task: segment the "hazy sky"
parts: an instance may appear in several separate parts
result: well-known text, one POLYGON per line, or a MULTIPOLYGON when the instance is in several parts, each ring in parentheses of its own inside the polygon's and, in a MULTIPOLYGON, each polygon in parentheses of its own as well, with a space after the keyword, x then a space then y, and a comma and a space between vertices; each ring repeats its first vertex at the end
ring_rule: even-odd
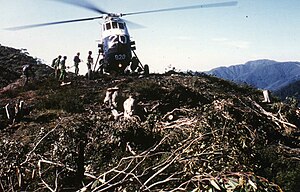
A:
MULTIPOLYGON (((146 28, 132 29, 129 24, 129 29, 132 39, 136 41, 137 53, 142 63, 150 65, 150 72, 164 72, 168 65, 183 70, 203 71, 218 67, 244 63, 251 60, 264 59, 270 59, 280 61, 300 61, 300 0, 238 0, 238 6, 228 7, 208 8, 130 16, 124 18, 144 26, 146 28)), ((101 37, 101 20, 97 20, 29 29, 17 31, 7 31, 2 28, 31 24, 98 16, 95 12, 60 2, 56 0, 0 0, 1 4, 0 9, 0 41, 2 45, 18 48, 26 48, 31 56, 43 59, 46 63, 50 64, 53 58, 60 54, 68 56, 68 65, 72 65, 73 56, 79 51, 84 62, 80 64, 82 72, 86 70, 87 51, 91 50, 95 53, 93 58, 97 57, 97 42, 101 37)), ((123 1, 119 0, 89 0, 94 4, 108 12, 122 13, 200 4, 225 2, 226 0, 130 0, 123 1)))

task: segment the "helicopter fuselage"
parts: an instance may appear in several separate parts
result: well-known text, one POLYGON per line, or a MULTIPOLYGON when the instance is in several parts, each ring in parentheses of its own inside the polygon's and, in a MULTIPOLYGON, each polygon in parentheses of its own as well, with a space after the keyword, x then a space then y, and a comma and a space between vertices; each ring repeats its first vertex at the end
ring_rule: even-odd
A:
POLYGON ((125 69, 129 66, 132 58, 132 43, 130 40, 130 36, 127 29, 126 24, 123 20, 117 17, 107 17, 102 25, 102 43, 100 46, 100 51, 103 55, 103 61, 104 69, 109 72, 110 71, 114 71, 118 73, 123 73, 125 69))

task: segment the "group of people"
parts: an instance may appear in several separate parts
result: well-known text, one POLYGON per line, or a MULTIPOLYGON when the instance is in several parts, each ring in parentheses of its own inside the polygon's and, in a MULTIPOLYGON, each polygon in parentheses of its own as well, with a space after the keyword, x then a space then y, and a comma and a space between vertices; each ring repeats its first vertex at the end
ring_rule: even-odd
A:
POLYGON ((124 112, 118 112, 117 108, 118 108, 117 100, 119 89, 118 87, 107 88, 105 99, 104 97, 104 103, 109 110, 110 108, 112 115, 113 115, 115 120, 122 116, 126 119, 132 119, 135 114, 136 116, 136 110, 137 106, 136 101, 133 96, 134 95, 129 95, 129 97, 124 101, 123 106, 124 112))
POLYGON ((52 63, 52 67, 54 68, 55 72, 55 78, 58 78, 60 80, 64 81, 64 80, 66 76, 66 62, 67 56, 63 56, 63 58, 60 54, 58 57, 54 59, 52 63))
MULTIPOLYGON (((57 78, 62 81, 64 81, 66 76, 66 71, 67 67, 66 66, 66 62, 67 56, 62 57, 60 54, 59 56, 52 61, 52 67, 54 68, 55 72, 55 78, 57 78)), ((89 51, 88 54, 87 62, 88 74, 88 79, 91 79, 92 67, 92 66, 94 63, 92 55, 92 51, 89 51)), ((74 57, 73 62, 74 62, 75 72, 76 77, 79 73, 79 63, 83 61, 80 58, 80 53, 78 52, 74 57)))

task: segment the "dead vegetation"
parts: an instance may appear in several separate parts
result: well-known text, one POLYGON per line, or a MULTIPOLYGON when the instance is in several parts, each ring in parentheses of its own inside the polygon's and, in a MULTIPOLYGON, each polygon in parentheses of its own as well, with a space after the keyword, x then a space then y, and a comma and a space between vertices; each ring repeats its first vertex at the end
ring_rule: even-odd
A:
MULTIPOLYGON (((197 77, 187 76, 167 76, 155 75, 145 78, 130 77, 132 78, 105 79, 93 81, 86 84, 83 79, 79 79, 76 85, 67 87, 58 87, 49 82, 47 88, 42 86, 36 89, 36 94, 40 99, 31 103, 33 110, 21 123, 5 127, 1 131, 1 187, 5 191, 42 191, 186 191, 282 191, 292 191, 298 187, 299 175, 299 128, 293 123, 299 120, 295 110, 283 111, 284 105, 280 103, 266 104, 260 103, 262 96, 259 92, 248 87, 239 87, 230 83, 208 76, 197 77), (139 105, 146 110, 140 114, 142 120, 115 120, 110 117, 110 112, 102 103, 106 88, 117 85, 121 91, 119 102, 123 102, 130 92, 139 100, 139 105)), ((121 104, 118 110, 122 110, 121 104)))
POLYGON ((282 103, 274 98, 272 104, 262 103, 263 97, 260 91, 247 87, 243 87, 212 77, 203 75, 198 77, 181 75, 170 76, 158 75, 151 75, 147 77, 120 77, 116 78, 106 77, 92 81, 86 81, 82 76, 72 80, 72 84, 62 87, 51 78, 40 79, 30 83, 27 88, 0 92, 1 108, 8 102, 23 98, 30 113, 19 123, 9 125, 5 118, 4 109, 0 110, 1 123, 0 138, 0 156, 1 160, 0 177, 0 191, 201 191, 297 191, 300 187, 299 113, 295 105, 282 103), (122 111, 122 103, 131 93, 137 99, 139 108, 138 118, 114 120, 110 112, 103 103, 106 89, 115 86, 119 86, 118 110, 122 111))

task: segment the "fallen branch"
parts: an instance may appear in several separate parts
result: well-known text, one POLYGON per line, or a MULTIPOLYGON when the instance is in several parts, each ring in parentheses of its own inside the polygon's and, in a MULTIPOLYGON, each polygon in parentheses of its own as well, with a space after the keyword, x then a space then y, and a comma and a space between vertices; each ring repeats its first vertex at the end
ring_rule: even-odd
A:
POLYGON ((274 116, 272 113, 268 112, 264 109, 259 104, 254 101, 253 101, 250 99, 252 102, 252 104, 260 110, 260 112, 267 116, 272 118, 274 120, 278 122, 293 128, 297 128, 297 126, 291 123, 284 121, 281 120, 274 116))
POLYGON ((181 108, 176 108, 171 111, 164 115, 162 119, 165 119, 170 115, 178 111, 181 112, 188 112, 192 110, 188 109, 184 109, 186 108, 180 109, 181 108))
POLYGON ((51 133, 60 125, 63 120, 62 118, 59 123, 52 129, 47 133, 39 140, 31 151, 26 154, 26 158, 25 161, 24 161, 20 164, 21 166, 27 162, 29 160, 30 156, 35 150, 40 143, 51 133))
MULTIPOLYGON (((57 166, 62 167, 69 171, 74 172, 75 172, 77 171, 73 169, 68 167, 65 165, 61 163, 58 163, 47 160, 42 159, 37 163, 42 164, 40 163, 45 163, 57 166)), ((99 181, 103 183, 106 182, 89 173, 85 172, 84 175, 91 178, 99 181)))
MULTIPOLYGON (((136 170, 141 163, 146 160, 148 156, 154 155, 158 155, 162 153, 158 153, 152 154, 152 152, 156 151, 157 148, 162 145, 165 140, 170 136, 166 135, 165 137, 160 140, 160 142, 151 148, 137 155, 132 156, 124 157, 119 161, 118 165, 104 173, 103 173, 96 178, 95 179, 99 180, 100 178, 104 178, 109 174, 114 172, 118 174, 114 176, 110 179, 106 181, 104 180, 106 179, 101 180, 103 181, 101 185, 93 189, 93 191, 104 191, 116 186, 120 184, 126 180, 128 176, 132 176, 142 185, 138 178, 142 177, 148 168, 144 169, 143 174, 139 175, 132 174, 132 172, 136 170), (115 183, 110 183, 121 174, 125 174, 125 175, 122 180, 115 183), (126 161, 130 161, 122 171, 119 171, 118 168, 122 166, 124 161, 126 164, 126 161), (125 171, 135 162, 137 162, 135 166, 128 172, 125 171), (141 158, 141 159, 138 163, 137 159, 138 159, 141 158), (109 185, 106 188, 105 185, 109 185)), ((78 192, 87 190, 89 187, 93 185, 94 181, 93 181, 84 187, 78 190, 78 192)))
POLYGON ((41 162, 39 160, 38 164, 38 168, 39 172, 38 170, 40 178, 42 182, 45 186, 45 187, 51 191, 52 192, 57 192, 49 186, 42 178, 41 166, 41 162))
POLYGON ((176 128, 180 129, 184 127, 185 128, 189 128, 189 126, 192 126, 196 124, 194 123, 198 123, 197 122, 196 118, 191 119, 187 118, 182 118, 184 119, 179 119, 171 123, 165 123, 161 122, 162 125, 161 126, 162 128, 160 129, 172 129, 176 128))

